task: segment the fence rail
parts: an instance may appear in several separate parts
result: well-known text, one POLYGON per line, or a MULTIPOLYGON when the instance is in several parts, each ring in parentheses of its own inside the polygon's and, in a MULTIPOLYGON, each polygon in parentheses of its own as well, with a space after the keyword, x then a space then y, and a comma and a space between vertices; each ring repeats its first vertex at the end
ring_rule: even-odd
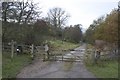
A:
MULTIPOLYGON (((3 51, 11 51, 11 46, 9 45, 3 45, 2 48, 3 51)), ((23 45, 22 48, 25 50, 29 50, 27 49, 31 46, 27 45, 23 45)), ((18 46, 13 46, 15 47, 14 50, 15 51, 17 47, 18 46)))

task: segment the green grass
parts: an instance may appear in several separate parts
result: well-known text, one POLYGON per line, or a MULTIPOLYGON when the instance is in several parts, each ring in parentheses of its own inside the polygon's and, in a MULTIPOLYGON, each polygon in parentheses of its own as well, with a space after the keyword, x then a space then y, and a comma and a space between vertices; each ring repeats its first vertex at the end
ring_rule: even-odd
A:
POLYGON ((87 69, 93 73, 97 78, 118 78, 118 62, 115 60, 111 61, 108 61, 102 62, 98 64, 92 65, 86 65, 87 69))
POLYGON ((53 40, 55 41, 49 41, 53 48, 53 49, 58 50, 66 50, 73 49, 79 46, 79 44, 72 43, 58 40, 53 40))
POLYGON ((2 57, 3 55, 2 60, 3 58, 2 67, 2 77, 5 78, 15 78, 18 73, 19 73, 21 69, 30 63, 31 63, 32 60, 31 60, 29 55, 21 54, 23 55, 14 56, 14 57, 12 60, 10 57, 10 53, 3 52, 3 53, 2 57))

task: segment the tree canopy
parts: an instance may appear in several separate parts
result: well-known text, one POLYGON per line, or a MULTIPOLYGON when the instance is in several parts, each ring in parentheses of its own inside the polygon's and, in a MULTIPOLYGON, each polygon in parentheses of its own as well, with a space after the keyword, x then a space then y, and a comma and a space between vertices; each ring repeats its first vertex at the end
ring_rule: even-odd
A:
POLYGON ((85 36, 87 41, 91 43, 92 43, 96 40, 103 40, 110 43, 117 43, 118 41, 118 12, 115 8, 112 12, 111 10, 111 13, 106 15, 106 17, 101 17, 96 20, 93 21, 93 22, 87 30, 86 32, 86 36, 85 36))

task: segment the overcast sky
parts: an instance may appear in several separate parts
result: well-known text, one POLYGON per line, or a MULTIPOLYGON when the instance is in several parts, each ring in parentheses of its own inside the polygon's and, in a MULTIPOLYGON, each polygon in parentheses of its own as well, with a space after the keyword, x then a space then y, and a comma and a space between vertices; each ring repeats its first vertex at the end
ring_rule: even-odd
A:
POLYGON ((93 21, 94 20, 100 17, 101 16, 111 12, 113 10, 111 9, 117 8, 118 2, 120 0, 32 0, 35 2, 39 2, 43 12, 42 15, 45 16, 47 15, 48 10, 54 7, 58 7, 63 8, 66 12, 70 14, 71 17, 70 18, 68 21, 67 25, 83 24, 82 25, 84 26, 81 28, 87 29, 89 26, 93 21))

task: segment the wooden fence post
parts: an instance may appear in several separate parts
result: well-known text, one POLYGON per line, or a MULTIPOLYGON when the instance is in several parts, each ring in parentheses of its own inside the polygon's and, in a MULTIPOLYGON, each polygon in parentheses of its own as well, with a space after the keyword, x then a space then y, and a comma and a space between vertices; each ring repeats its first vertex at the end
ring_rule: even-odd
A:
POLYGON ((62 54, 62 62, 63 60, 63 52, 62 54))
POLYGON ((92 63, 94 66, 95 62, 95 56, 96 52, 94 48, 92 51, 91 58, 92 56, 92 63))
POLYGON ((15 43, 12 39, 11 44, 11 58, 13 58, 14 54, 14 43, 15 43))
POLYGON ((34 56, 33 53, 34 55, 34 45, 32 43, 31 48, 31 58, 35 57, 34 56))
POLYGON ((45 54, 43 54, 43 61, 45 61, 45 54))
POLYGON ((56 52, 54 56, 55 56, 55 62, 56 60, 56 52))

